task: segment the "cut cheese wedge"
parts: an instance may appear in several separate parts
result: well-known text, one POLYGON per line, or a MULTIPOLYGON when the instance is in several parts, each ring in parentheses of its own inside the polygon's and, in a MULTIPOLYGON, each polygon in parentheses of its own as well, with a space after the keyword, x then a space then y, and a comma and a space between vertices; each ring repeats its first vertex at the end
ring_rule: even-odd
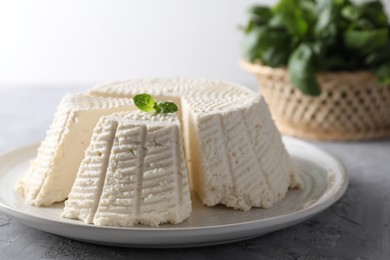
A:
POLYGON ((157 226, 162 223, 179 223, 189 217, 191 210, 191 204, 188 180, 182 145, 179 121, 175 115, 157 115, 134 111, 134 112, 115 114, 101 118, 94 131, 93 136, 85 157, 80 166, 77 177, 65 206, 62 217, 79 219, 87 223, 93 223, 100 226, 132 226, 138 223, 151 226, 157 226))
POLYGON ((130 110, 134 108, 132 100, 128 99, 97 97, 81 94, 66 95, 60 104, 46 137, 39 147, 37 157, 31 161, 28 171, 22 179, 17 183, 16 190, 25 197, 27 203, 32 205, 41 206, 49 205, 53 203, 65 200, 68 196, 76 176, 77 170, 84 155, 85 150, 89 144, 93 129, 101 116, 117 112, 130 110))
POLYGON ((247 210, 253 207, 260 207, 267 208, 284 197, 289 187, 293 187, 298 184, 292 181, 296 175, 292 170, 290 158, 281 141, 281 137, 272 120, 266 104, 261 97, 256 95, 253 97, 249 97, 233 109, 215 109, 223 112, 202 112, 208 108, 202 101, 194 99, 187 102, 189 113, 189 120, 190 133, 187 142, 190 146, 187 157, 191 171, 191 183, 204 204, 212 206, 220 203, 238 209, 247 210))

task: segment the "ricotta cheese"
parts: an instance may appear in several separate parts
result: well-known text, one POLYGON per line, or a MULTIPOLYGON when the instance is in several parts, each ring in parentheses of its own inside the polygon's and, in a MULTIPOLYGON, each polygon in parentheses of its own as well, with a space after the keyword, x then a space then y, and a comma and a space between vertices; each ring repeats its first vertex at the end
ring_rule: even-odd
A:
POLYGON ((153 78, 106 84, 95 87, 86 94, 68 95, 61 103, 46 138, 38 150, 38 157, 32 161, 26 176, 18 182, 17 189, 24 196, 29 204, 41 206, 64 200, 69 196, 63 216, 101 225, 129 226, 138 223, 154 226, 167 222, 177 223, 189 216, 191 205, 187 188, 188 183, 181 145, 183 140, 187 168, 191 187, 206 206, 221 204, 237 209, 248 210, 252 207, 269 207, 284 197, 289 188, 302 187, 302 182, 287 153, 263 97, 259 94, 239 85, 217 80, 175 78, 171 79, 153 78), (116 112, 135 110, 131 97, 143 93, 153 94, 158 101, 170 100, 179 105, 178 120, 174 115, 162 117, 139 112, 111 115, 116 112), (97 124, 99 117, 106 116, 97 124), (180 133, 179 120, 182 126, 180 133), (95 132, 91 140, 94 127, 95 132))
POLYGON ((132 226, 138 223, 153 226, 157 226, 162 223, 180 223, 190 215, 191 209, 191 203, 187 173, 182 146, 179 119, 174 115, 157 115, 134 111, 102 117, 96 127, 84 159, 81 164, 73 187, 65 206, 62 217, 79 219, 87 223, 93 223, 100 226, 132 226))
POLYGON ((59 106, 49 130, 48 129, 47 136, 38 149, 37 157, 31 161, 29 169, 23 178, 17 183, 16 190, 25 197, 26 202, 31 205, 40 206, 50 205, 52 203, 65 200, 68 196, 76 176, 77 171, 81 161, 84 156, 84 152, 90 141, 93 129, 101 116, 117 112, 133 109, 133 102, 129 99, 110 98, 91 96, 84 94, 72 94, 64 97, 59 106))

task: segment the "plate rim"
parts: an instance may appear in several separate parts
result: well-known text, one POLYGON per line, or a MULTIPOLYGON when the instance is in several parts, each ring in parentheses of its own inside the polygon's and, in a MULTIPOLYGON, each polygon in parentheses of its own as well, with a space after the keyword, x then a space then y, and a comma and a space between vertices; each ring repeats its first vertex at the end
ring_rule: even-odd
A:
MULTIPOLYGON (((330 153, 325 150, 305 141, 290 137, 283 136, 283 140, 284 146, 287 143, 299 145, 315 150, 323 156, 324 155, 335 162, 339 171, 335 172, 340 176, 342 182, 337 189, 328 194, 325 200, 318 203, 322 196, 313 204, 306 208, 285 214, 261 219, 235 223, 197 227, 181 227, 175 228, 161 227, 155 228, 138 226, 134 227, 115 227, 97 226, 80 222, 75 223, 62 221, 28 214, 24 211, 22 211, 8 205, 4 199, 0 198, 0 211, 1 211, 19 220, 26 225, 25 221, 49 222, 53 224, 70 225, 77 228, 82 228, 85 230, 93 230, 98 229, 115 232, 133 232, 154 233, 159 232, 181 234, 189 232, 196 232, 200 234, 206 233, 210 230, 216 231, 228 229, 239 229, 243 231, 250 229, 257 229, 263 227, 271 227, 281 225, 292 222, 298 222, 303 221, 321 212, 339 200, 344 194, 349 184, 349 179, 347 169, 342 161, 330 153)), ((15 157, 19 154, 38 146, 40 143, 31 143, 1 154, 0 161, 9 158, 15 157)), ((0 176, 6 173, 0 172, 0 176)), ((292 156, 295 155, 288 153, 292 156)), ((58 233, 56 235, 62 235, 58 233)))

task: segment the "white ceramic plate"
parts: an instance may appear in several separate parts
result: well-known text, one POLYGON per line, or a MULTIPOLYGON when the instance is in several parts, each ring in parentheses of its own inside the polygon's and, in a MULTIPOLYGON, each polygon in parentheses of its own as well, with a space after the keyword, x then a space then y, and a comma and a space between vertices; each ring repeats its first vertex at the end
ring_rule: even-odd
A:
POLYGON ((196 196, 192 195, 193 205, 193 211, 189 219, 178 225, 166 224, 156 228, 147 227, 141 225, 129 228, 105 227, 99 227, 76 220, 59 218, 64 204, 59 203, 49 207, 43 208, 26 205, 22 197, 13 192, 13 188, 17 180, 27 169, 29 160, 35 156, 37 145, 28 146, 4 155, 0 157, 0 209, 26 225, 48 232, 62 236, 88 242, 112 245, 138 247, 192 247, 225 243, 242 240, 266 234, 301 222, 322 211, 337 201, 343 194, 347 188, 348 178, 344 167, 340 161, 323 151, 305 142, 290 138, 284 138, 285 145, 303 177, 305 186, 304 190, 290 190, 284 199, 269 209, 254 208, 246 212, 231 209, 223 206, 207 207, 203 206, 196 196))

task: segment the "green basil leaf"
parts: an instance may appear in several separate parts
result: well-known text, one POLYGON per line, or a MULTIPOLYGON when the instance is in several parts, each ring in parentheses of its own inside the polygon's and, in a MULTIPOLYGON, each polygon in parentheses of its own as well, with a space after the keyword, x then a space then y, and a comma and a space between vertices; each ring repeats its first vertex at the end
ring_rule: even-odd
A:
POLYGON ((151 95, 147 94, 139 94, 133 97, 134 104, 136 105, 136 107, 145 112, 155 111, 155 101, 153 97, 151 95))
POLYGON ((341 10, 346 6, 350 5, 350 2, 345 0, 317 0, 317 12, 318 18, 316 23, 314 26, 314 33, 317 39, 318 40, 322 40, 325 44, 329 46, 337 44, 337 40, 339 32, 343 31, 347 27, 347 23, 343 22, 341 15, 341 10))
POLYGON ((349 5, 342 8, 341 13, 342 17, 350 21, 356 21, 363 15, 364 11, 362 7, 360 6, 353 5, 349 5))
POLYGON ((316 20, 317 13, 316 10, 316 4, 314 0, 308 1, 304 0, 299 2, 299 5, 302 10, 304 14, 307 18, 305 19, 308 20, 310 22, 309 25, 312 25, 311 21, 312 22, 316 20))
POLYGON ((255 28, 255 24, 253 20, 249 20, 247 24, 243 29, 245 33, 249 33, 251 30, 255 28))
POLYGON ((173 113, 178 111, 178 108, 176 104, 172 102, 165 101, 161 101, 163 102, 158 103, 156 107, 156 112, 159 113, 165 114, 169 113, 173 113))
POLYGON ((309 29, 309 25, 306 20, 306 16, 302 9, 303 8, 299 8, 299 0, 280 0, 280 2, 274 7, 273 12, 279 18, 274 19, 283 25, 292 35, 302 38, 307 34, 309 29))
POLYGON ((389 37, 389 32, 387 28, 382 29, 368 30, 363 31, 349 30, 344 32, 343 38, 346 48, 352 52, 362 55, 366 55, 379 49, 386 45, 388 41, 389 37))
POLYGON ((370 2, 363 3, 361 7, 363 11, 363 17, 364 17, 369 20, 373 23, 375 27, 386 27, 388 24, 388 18, 386 14, 386 12, 383 5, 380 1, 368 1, 370 2))
POLYGON ((274 45, 267 48, 262 54, 261 59, 263 63, 272 67, 276 67, 281 66, 287 63, 290 53, 288 49, 286 47, 278 45, 274 45))
POLYGON ((295 35, 301 38, 303 38, 307 33, 309 29, 309 25, 301 13, 296 11, 300 9, 296 9, 295 12, 287 13, 284 15, 285 23, 286 21, 286 26, 291 34, 295 35))
POLYGON ((317 22, 315 26, 315 31, 317 35, 320 35, 327 31, 329 27, 330 26, 334 23, 335 17, 337 13, 337 11, 333 1, 319 0, 317 6, 318 21, 317 22))
POLYGON ((278 29, 285 29, 285 24, 283 16, 279 14, 277 14, 273 16, 268 23, 269 28, 278 29))
POLYGON ((286 31, 282 30, 276 30, 268 28, 265 28, 263 32, 258 36, 260 37, 258 43, 260 57, 264 64, 274 67, 280 66, 287 63, 290 52, 290 48, 289 44, 292 42, 291 38, 286 31))
POLYGON ((291 50, 289 45, 292 41, 291 37, 286 31, 282 30, 278 30, 266 27, 261 27, 254 29, 246 35, 245 35, 242 47, 245 56, 249 61, 253 61, 257 59, 261 60, 265 64, 274 67, 283 65, 287 63, 291 50))
POLYGON ((353 23, 349 26, 349 30, 360 30, 358 31, 372 30, 376 28, 373 22, 370 20, 366 18, 362 18, 353 23))
POLYGON ((265 28, 263 27, 256 27, 251 30, 246 34, 245 35, 242 42, 242 48, 245 58, 252 62, 257 59, 261 59, 261 46, 259 46, 259 43, 260 39, 264 33, 265 28))
POLYGON ((320 95, 321 91, 317 81, 314 69, 313 62, 314 57, 312 48, 307 44, 301 44, 294 52, 291 56, 289 60, 288 65, 289 76, 293 84, 305 94, 307 95, 316 96, 320 95))
POLYGON ((270 8, 269 7, 259 6, 254 6, 249 9, 249 12, 251 16, 251 20, 253 20, 256 24, 261 25, 267 23, 272 17, 272 13, 270 8))

